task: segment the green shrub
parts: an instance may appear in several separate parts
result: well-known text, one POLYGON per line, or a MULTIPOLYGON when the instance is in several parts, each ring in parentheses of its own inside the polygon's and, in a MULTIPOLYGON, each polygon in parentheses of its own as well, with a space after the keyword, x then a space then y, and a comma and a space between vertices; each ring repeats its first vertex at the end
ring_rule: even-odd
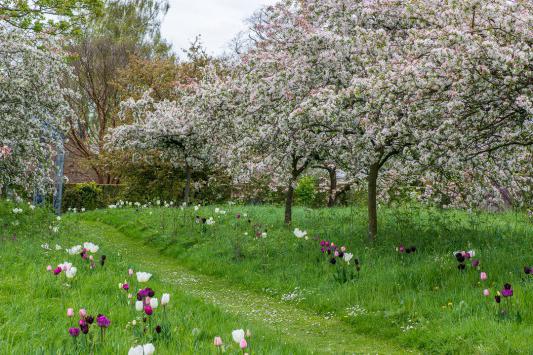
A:
POLYGON ((311 176, 305 176, 300 179, 296 188, 295 193, 296 203, 305 206, 312 207, 316 206, 317 202, 317 182, 315 178, 311 176))
POLYGON ((79 209, 84 208, 88 210, 104 207, 106 200, 102 188, 94 182, 87 182, 89 183, 69 184, 65 186, 63 197, 63 209, 74 208, 79 209))

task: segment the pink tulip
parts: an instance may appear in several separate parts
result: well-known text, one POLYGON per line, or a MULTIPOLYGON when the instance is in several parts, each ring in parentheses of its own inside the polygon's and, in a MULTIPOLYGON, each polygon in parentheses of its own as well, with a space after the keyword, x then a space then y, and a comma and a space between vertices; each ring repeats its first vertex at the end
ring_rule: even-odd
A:
POLYGON ((346 247, 344 246, 342 246, 341 249, 342 252, 345 252, 346 251, 346 247))
POLYGON ((223 344, 221 337, 218 336, 214 338, 214 345, 217 347, 224 345, 223 344))
POLYGON ((81 318, 85 318, 87 315, 87 311, 83 308, 82 307, 79 311, 79 314, 81 318))
POLYGON ((46 269, 48 272, 52 271, 52 266, 50 265, 48 265, 46 269))
POLYGON ((133 269, 130 268, 128 271, 129 276, 132 276, 134 272, 133 269))
POLYGON ((480 279, 483 281, 487 280, 487 276, 486 272, 481 272, 480 275, 480 279))
POLYGON ((72 308, 68 308, 67 311, 67 316, 69 317, 73 317, 74 313, 73 309, 72 308))
POLYGON ((489 296, 490 295, 490 291, 488 289, 484 289, 486 290, 483 290, 483 295, 485 296, 489 296))
POLYGON ((240 342, 240 348, 244 350, 245 349, 247 348, 247 343, 246 339, 242 339, 240 342))
POLYGON ((144 305, 144 310, 146 314, 150 316, 151 314, 152 316, 153 311, 152 307, 150 305, 146 305, 145 307, 144 305))

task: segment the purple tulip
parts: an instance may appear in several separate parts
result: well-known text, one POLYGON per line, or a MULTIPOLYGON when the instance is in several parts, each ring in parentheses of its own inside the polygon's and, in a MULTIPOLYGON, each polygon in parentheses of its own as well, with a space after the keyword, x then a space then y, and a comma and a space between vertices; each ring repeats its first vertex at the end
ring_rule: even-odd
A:
POLYGON ((62 270, 62 268, 58 266, 58 267, 53 270, 53 274, 56 275, 60 274, 62 270))
POLYGON ((109 327, 110 323, 111 323, 109 319, 104 315, 99 315, 97 318, 97 325, 100 327, 105 328, 109 327))
POLYGON ((79 334, 80 333, 80 329, 78 328, 72 327, 68 329, 69 333, 72 337, 77 337, 79 334))
POLYGON ((405 247, 402 245, 401 244, 398 248, 398 250, 400 253, 404 253, 405 251, 405 247))
POLYGON ((479 262, 479 260, 478 259, 474 259, 471 261, 472 267, 476 268, 477 266, 478 268, 479 262))
POLYGON ((511 289, 503 289, 501 292, 502 296, 506 297, 510 297, 513 296, 513 290, 511 289))
POLYGON ((122 288, 126 291, 129 290, 129 284, 125 283, 127 284, 123 284, 122 288))

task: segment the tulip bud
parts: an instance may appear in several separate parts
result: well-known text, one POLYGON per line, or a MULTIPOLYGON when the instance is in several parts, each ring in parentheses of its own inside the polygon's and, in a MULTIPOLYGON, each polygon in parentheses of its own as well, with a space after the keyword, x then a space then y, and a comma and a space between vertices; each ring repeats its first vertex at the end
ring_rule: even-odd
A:
POLYGON ((214 338, 214 346, 219 347, 223 345, 223 343, 221 337, 218 336, 214 338))

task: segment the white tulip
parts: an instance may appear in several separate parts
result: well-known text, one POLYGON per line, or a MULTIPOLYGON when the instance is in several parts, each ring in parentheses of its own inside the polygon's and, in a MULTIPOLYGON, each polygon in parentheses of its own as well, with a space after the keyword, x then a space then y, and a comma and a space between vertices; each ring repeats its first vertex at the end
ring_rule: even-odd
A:
POLYGON ((82 247, 81 245, 77 245, 72 247, 71 248, 66 250, 70 255, 75 255, 80 253, 82 249, 82 247))
POLYGON ((150 355, 154 354, 155 350, 155 348, 153 344, 150 343, 143 345, 144 355, 150 355))
POLYGON ((351 253, 344 253, 344 254, 343 258, 346 263, 349 263, 352 258, 353 258, 353 254, 351 253))
POLYGON ((145 272, 137 272, 136 274, 138 282, 147 282, 151 278, 152 274, 145 272))
POLYGON ((136 301, 135 304, 135 309, 138 311, 143 311, 144 308, 143 301, 136 301))
POLYGON ((68 278, 74 278, 77 272, 77 268, 75 267, 71 267, 65 271, 67 279, 68 278))
POLYGON ((90 242, 85 242, 83 245, 83 247, 92 253, 94 253, 98 252, 99 248, 99 246, 94 244, 90 242))
POLYGON ((232 333, 232 337, 234 341, 238 344, 245 338, 245 333, 243 329, 239 329, 237 330, 233 330, 232 333))
POLYGON ((159 305, 158 300, 157 298, 151 298, 150 301, 150 306, 154 309, 156 309, 158 306, 159 305))
POLYGON ((133 347, 129 349, 128 354, 129 355, 144 355, 144 350, 142 345, 138 345, 140 346, 133 347))
POLYGON ((304 238, 307 234, 307 232, 299 229, 297 228, 295 228, 293 234, 294 232, 294 235, 298 238, 304 238))
POLYGON ((161 304, 164 306, 169 303, 170 299, 170 295, 167 293, 163 293, 161 299, 161 304))

